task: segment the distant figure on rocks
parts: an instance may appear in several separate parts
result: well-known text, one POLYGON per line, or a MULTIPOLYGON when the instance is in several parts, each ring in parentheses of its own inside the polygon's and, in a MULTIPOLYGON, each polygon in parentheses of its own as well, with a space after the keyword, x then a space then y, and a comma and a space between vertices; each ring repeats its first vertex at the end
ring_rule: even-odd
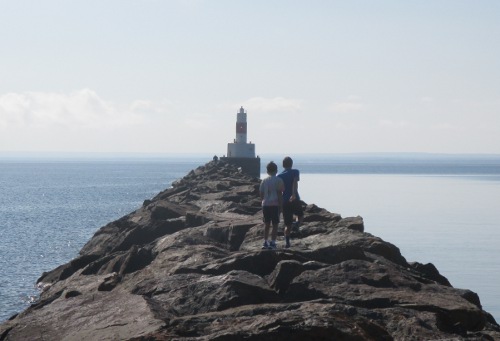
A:
POLYGON ((283 201, 282 197, 284 188, 284 184, 282 179, 276 176, 277 172, 277 166, 272 160, 266 167, 268 177, 262 180, 260 187, 260 196, 262 200, 263 215, 263 219, 265 227, 264 234, 264 241, 262 249, 276 249, 276 243, 277 231, 279 223, 279 218, 282 207, 283 201), (272 230, 271 239, 269 242, 269 230, 272 222, 272 230))
POLYGON ((283 166, 284 170, 277 176, 282 179, 284 183, 283 202, 283 218, 285 225, 285 231, 286 248, 290 248, 290 233, 293 225, 294 215, 298 216, 298 221, 295 223, 297 228, 302 223, 304 215, 298 191, 298 182, 300 179, 300 173, 298 169, 292 169, 293 160, 288 156, 283 159, 283 166))

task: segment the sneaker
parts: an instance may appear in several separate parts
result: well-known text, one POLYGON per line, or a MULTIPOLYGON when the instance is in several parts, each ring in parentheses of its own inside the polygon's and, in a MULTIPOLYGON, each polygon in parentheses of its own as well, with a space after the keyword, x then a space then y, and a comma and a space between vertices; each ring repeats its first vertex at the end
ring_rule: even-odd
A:
POLYGON ((285 248, 290 248, 291 246, 291 245, 288 241, 285 245, 285 248))
POLYGON ((277 247, 275 241, 271 241, 269 244, 269 249, 276 249, 277 247))
POLYGON ((263 244, 262 249, 269 249, 269 246, 266 240, 263 244))

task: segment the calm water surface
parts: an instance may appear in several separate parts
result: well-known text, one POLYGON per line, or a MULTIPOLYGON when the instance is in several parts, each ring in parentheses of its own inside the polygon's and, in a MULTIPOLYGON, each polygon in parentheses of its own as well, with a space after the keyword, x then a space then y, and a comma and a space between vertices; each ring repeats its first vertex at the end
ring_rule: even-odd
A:
POLYGON ((200 165, 200 161, 167 160, 163 161, 118 161, 30 162, 0 162, 0 322, 27 307, 39 295, 34 284, 44 271, 49 271, 77 256, 80 249, 92 236, 98 228, 140 207, 143 201, 151 198, 160 191, 170 186, 171 182, 185 175, 191 170, 200 165))
POLYGON ((299 186, 302 199, 346 216, 363 216, 366 231, 398 246, 407 261, 417 261, 421 263, 433 263, 454 287, 469 289, 479 294, 483 308, 500 321, 500 208, 500 176, 443 176, 389 175, 303 174, 299 186))

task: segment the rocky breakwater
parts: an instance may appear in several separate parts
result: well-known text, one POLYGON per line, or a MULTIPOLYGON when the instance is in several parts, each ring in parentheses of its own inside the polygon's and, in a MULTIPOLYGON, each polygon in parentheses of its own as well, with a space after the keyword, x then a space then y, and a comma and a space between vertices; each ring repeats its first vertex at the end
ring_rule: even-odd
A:
POLYGON ((500 340, 500 328, 489 313, 482 310, 478 295, 468 290, 453 288, 432 264, 408 263, 396 246, 365 232, 362 217, 345 218, 313 205, 306 205, 304 224, 292 234, 292 249, 261 250, 263 232, 258 194, 259 180, 250 178, 232 166, 219 161, 209 163, 193 171, 135 211, 101 228, 83 248, 77 258, 41 276, 39 283, 43 288, 39 301, 0 326, 0 340, 340 340, 500 340))

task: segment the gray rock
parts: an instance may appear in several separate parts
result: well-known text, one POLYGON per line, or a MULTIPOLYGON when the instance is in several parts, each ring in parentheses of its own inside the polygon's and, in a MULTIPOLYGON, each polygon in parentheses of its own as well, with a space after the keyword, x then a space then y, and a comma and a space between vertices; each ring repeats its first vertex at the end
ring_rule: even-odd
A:
POLYGON ((0 325, 0 340, 429 340, 438 339, 461 340, 500 340, 500 328, 492 316, 483 310, 478 295, 469 290, 453 288, 432 264, 408 263, 396 246, 365 232, 362 217, 342 217, 317 206, 304 203, 305 219, 300 229, 292 233, 292 248, 284 250, 281 230, 278 250, 261 250, 263 230, 258 192, 259 182, 220 160, 197 168, 133 212, 101 228, 83 248, 75 259, 41 276, 38 284, 44 288, 37 303, 0 325))

